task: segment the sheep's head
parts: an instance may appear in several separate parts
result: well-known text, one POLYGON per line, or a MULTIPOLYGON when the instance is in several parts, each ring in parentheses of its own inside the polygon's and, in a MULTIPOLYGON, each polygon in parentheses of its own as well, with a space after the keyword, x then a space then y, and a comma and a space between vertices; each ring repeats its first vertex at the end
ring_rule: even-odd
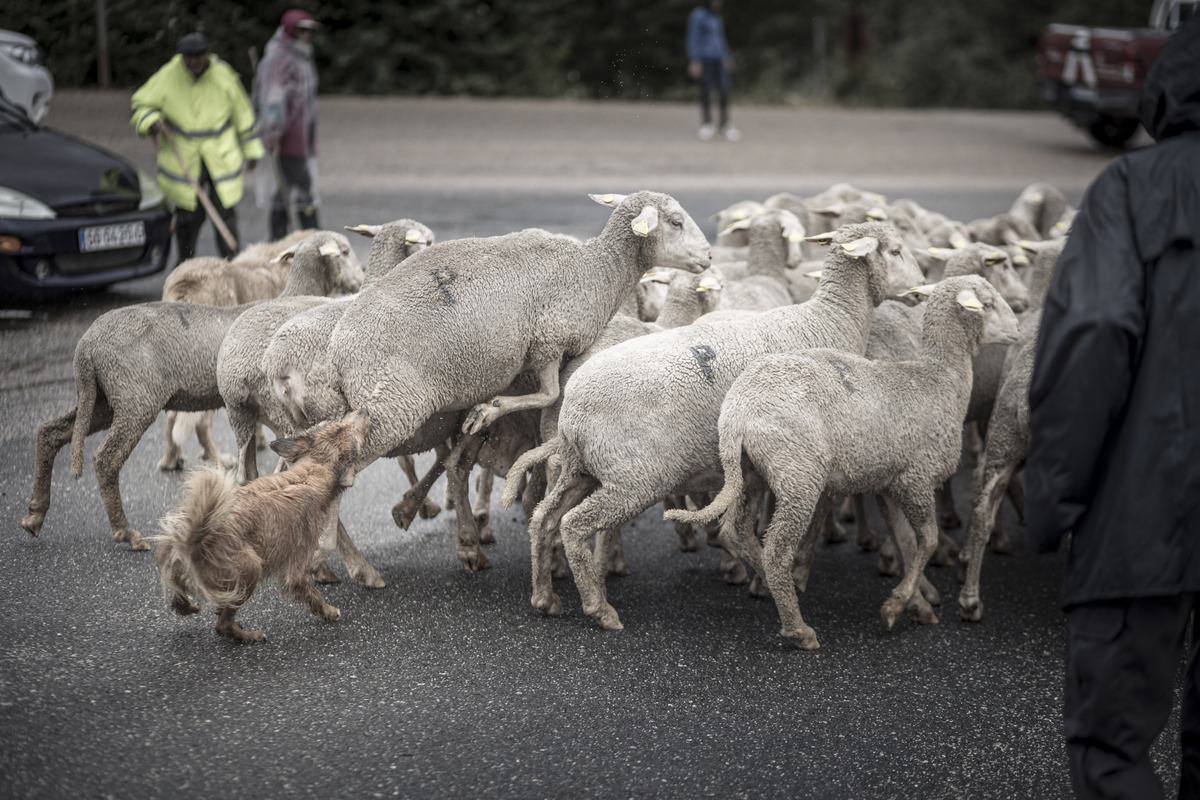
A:
POLYGON ((910 249, 905 245, 902 235, 891 225, 879 221, 842 226, 834 232, 806 238, 806 241, 830 244, 831 251, 825 262, 825 272, 835 266, 857 261, 866 265, 869 291, 873 305, 878 305, 890 296, 899 297, 912 287, 923 283, 924 278, 910 249))
POLYGON ((367 276, 372 278, 386 273, 410 256, 432 245, 435 240, 433 232, 423 224, 413 219, 401 219, 381 225, 367 225, 347 226, 346 230, 373 238, 366 268, 367 276))
POLYGON ((296 245, 296 259, 305 255, 321 259, 329 277, 331 285, 344 293, 354 293, 360 289, 364 279, 364 271, 346 236, 339 233, 328 231, 319 231, 296 245))
POLYGON ((1028 287, 1016 272, 1012 260, 1006 251, 981 243, 976 243, 962 249, 950 250, 930 248, 931 255, 945 259, 944 277, 973 274, 982 276, 999 291, 1015 312, 1020 313, 1030 306, 1030 297, 1028 287))
POLYGON ((589 195, 592 199, 615 210, 609 227, 616 223, 619 236, 631 235, 646 242, 639 259, 643 264, 698 273, 711 265, 711 248, 702 231, 677 201, 668 195, 653 192, 643 191, 630 195, 589 195))
POLYGON ((766 210, 762 203, 750 200, 742 200, 734 203, 713 215, 709 220, 717 223, 718 236, 716 243, 721 246, 732 247, 744 247, 749 243, 745 232, 747 228, 737 225, 766 210))
POLYGON ((800 264, 803 256, 801 245, 805 237, 805 230, 800 220, 791 212, 780 208, 764 209, 755 215, 730 223, 722 233, 733 231, 748 231, 750 240, 757 239, 775 245, 778 241, 782 259, 788 268, 794 268, 800 264))

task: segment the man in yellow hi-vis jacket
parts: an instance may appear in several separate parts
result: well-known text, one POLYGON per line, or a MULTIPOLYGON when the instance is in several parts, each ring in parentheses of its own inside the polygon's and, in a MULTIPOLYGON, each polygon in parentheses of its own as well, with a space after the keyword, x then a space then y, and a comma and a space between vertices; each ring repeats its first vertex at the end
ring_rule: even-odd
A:
MULTIPOLYGON (((175 208, 175 226, 178 262, 192 257, 205 213, 187 176, 194 178, 208 195, 236 240, 237 232, 235 207, 243 195, 243 167, 252 170, 265 152, 257 131, 254 113, 238 74, 227 64, 211 54, 205 36, 195 32, 180 39, 177 54, 132 95, 132 123, 139 136, 154 135, 158 150, 158 180, 162 191, 175 208)), ((217 246, 222 256, 228 258, 236 252, 217 236, 217 246)))

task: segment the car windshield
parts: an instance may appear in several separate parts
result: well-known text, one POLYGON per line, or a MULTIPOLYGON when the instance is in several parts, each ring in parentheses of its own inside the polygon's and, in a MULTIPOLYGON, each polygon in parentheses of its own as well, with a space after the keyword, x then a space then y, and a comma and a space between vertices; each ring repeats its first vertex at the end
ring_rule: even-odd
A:
POLYGON ((36 130, 38 126, 28 118, 21 109, 4 98, 0 95, 0 133, 22 132, 36 130))

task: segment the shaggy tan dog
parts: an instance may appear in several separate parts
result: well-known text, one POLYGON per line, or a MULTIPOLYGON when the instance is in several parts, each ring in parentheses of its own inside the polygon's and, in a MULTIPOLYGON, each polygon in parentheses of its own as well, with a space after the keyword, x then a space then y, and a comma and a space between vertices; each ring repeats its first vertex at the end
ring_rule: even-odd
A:
POLYGON ((260 642, 266 639, 264 632, 244 630, 234 616, 262 580, 278 574, 284 594, 308 606, 313 613, 331 622, 339 617, 338 609, 325 603, 309 575, 325 516, 332 502, 353 482, 355 465, 370 424, 366 410, 351 412, 338 422, 324 422, 296 436, 271 442, 271 447, 289 464, 286 471, 263 476, 240 487, 220 468, 197 469, 187 481, 183 505, 163 519, 155 555, 171 610, 183 616, 200 610, 189 594, 211 603, 217 610, 216 633, 239 642, 260 642))

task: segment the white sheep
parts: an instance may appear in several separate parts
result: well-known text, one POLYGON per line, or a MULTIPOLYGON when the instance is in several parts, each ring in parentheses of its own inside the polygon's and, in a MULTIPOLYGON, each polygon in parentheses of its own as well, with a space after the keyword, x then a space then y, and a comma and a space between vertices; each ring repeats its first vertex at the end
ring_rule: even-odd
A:
POLYGON ((803 649, 817 649, 816 633, 801 618, 792 570, 793 556, 803 537, 810 553, 816 538, 815 522, 834 494, 876 492, 885 498, 886 513, 904 552, 905 575, 880 610, 889 629, 907 607, 922 624, 938 622, 929 601, 921 594, 920 577, 938 541, 932 490, 956 470, 961 446, 961 422, 969 398, 972 356, 982 341, 1016 340, 1017 319, 997 291, 979 276, 962 276, 919 289, 927 294, 920 359, 887 363, 827 349, 765 356, 752 363, 731 386, 721 410, 719 426, 721 460, 726 484, 710 506, 697 512, 668 511, 667 518, 703 523, 723 513, 722 536, 737 542, 754 568, 765 576, 783 624, 781 634, 803 649), (757 492, 768 486, 776 495, 776 508, 760 549, 755 535, 756 514, 746 514, 744 464, 756 477, 757 492))
POLYGON ((819 290, 808 302, 732 319, 703 322, 631 340, 597 354, 573 375, 563 398, 558 437, 522 457, 516 468, 530 467, 556 454, 561 460, 561 476, 537 508, 530 526, 534 589, 531 603, 544 614, 562 614, 562 603, 550 585, 550 541, 561 520, 561 536, 587 611, 605 627, 620 628, 619 618, 605 600, 599 576, 582 565, 587 540, 598 533, 597 553, 607 553, 607 541, 624 523, 670 494, 716 491, 721 482, 715 425, 726 390, 751 361, 765 354, 826 345, 862 354, 866 344, 871 310, 890 294, 898 294, 921 281, 919 269, 896 231, 883 223, 848 226, 823 238, 832 242, 819 290))

